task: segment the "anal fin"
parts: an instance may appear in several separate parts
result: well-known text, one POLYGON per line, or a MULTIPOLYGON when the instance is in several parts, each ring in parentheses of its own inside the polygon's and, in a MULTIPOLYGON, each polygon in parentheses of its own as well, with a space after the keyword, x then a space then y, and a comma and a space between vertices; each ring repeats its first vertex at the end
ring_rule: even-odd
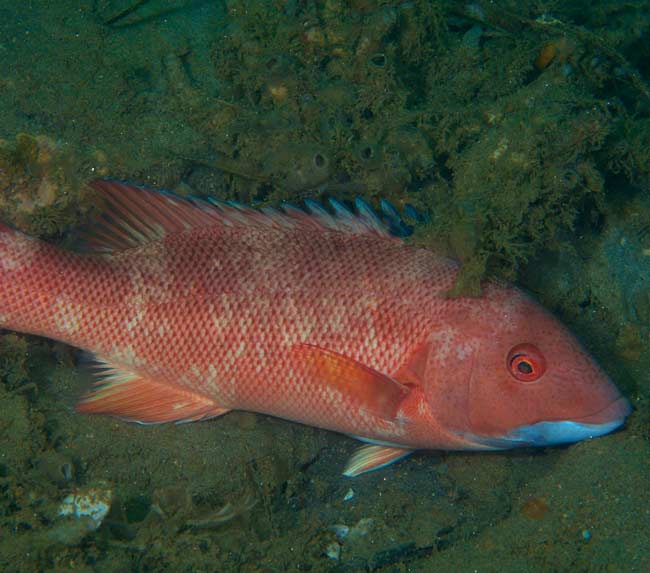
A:
POLYGON ((342 474, 348 477, 356 477, 365 473, 385 467, 411 454, 414 450, 410 449, 380 445, 371 444, 362 446, 355 451, 348 461, 342 474))
POLYGON ((173 422, 179 423, 203 420, 227 413, 229 409, 221 407, 212 400, 200 394, 178 387, 174 387, 139 375, 101 360, 97 360, 100 370, 100 378, 93 389, 82 397, 76 408, 77 412, 85 414, 100 414, 113 416, 124 420, 146 424, 173 422))

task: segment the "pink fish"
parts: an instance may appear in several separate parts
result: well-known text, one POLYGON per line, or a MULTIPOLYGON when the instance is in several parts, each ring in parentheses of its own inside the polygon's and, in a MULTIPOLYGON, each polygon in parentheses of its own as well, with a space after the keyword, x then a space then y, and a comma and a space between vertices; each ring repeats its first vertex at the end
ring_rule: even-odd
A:
POLYGON ((350 477, 381 467, 420 449, 493 450, 574 442, 609 433, 623 424, 631 406, 569 331, 532 299, 513 286, 495 281, 487 284, 480 298, 446 298, 459 269, 456 263, 392 237, 383 221, 362 201, 357 201, 358 215, 332 201, 333 215, 311 200, 304 211, 295 207, 257 210, 221 202, 191 200, 115 182, 95 181, 90 185, 104 197, 109 208, 91 232, 85 254, 64 251, 4 226, 0 230, 0 324, 4 328, 48 337, 91 351, 100 369, 97 383, 78 405, 78 412, 109 415, 142 423, 205 420, 236 409, 259 412, 347 434, 368 443, 353 455, 343 472, 350 477))

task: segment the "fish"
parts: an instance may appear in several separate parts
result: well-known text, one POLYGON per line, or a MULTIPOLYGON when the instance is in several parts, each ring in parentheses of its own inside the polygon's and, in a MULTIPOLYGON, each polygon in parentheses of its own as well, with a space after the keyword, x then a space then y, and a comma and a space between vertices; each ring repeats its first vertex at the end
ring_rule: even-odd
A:
POLYGON ((0 227, 0 327, 49 338, 83 349, 92 360, 95 381, 75 407, 79 413, 107 415, 142 424, 191 422, 216 418, 234 410, 256 412, 345 434, 365 443, 349 459, 342 473, 350 478, 384 467, 418 450, 485 451, 570 443, 605 435, 623 426, 632 406, 569 330, 522 289, 497 279, 487 280, 480 297, 448 297, 459 271, 459 263, 397 237, 390 228, 400 227, 397 210, 385 201, 378 213, 360 198, 353 209, 336 200, 258 209, 215 199, 184 198, 170 193, 106 179, 89 182, 106 209, 86 230, 77 250, 64 250, 4 225, 0 227))

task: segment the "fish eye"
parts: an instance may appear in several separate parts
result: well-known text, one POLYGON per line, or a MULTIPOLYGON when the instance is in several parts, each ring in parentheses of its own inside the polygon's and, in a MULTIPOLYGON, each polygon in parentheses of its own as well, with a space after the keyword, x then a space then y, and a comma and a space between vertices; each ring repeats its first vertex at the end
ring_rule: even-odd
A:
POLYGON ((525 343, 517 345, 512 348, 508 354, 507 363, 508 370, 513 377, 522 382, 533 382, 537 380, 544 374, 546 367, 544 356, 534 345, 525 343))

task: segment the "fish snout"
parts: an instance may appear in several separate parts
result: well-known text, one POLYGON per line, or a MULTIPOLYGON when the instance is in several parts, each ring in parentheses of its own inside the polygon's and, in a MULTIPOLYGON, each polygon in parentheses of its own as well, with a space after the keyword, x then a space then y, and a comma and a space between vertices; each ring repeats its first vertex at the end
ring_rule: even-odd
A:
POLYGON ((620 396, 601 410, 593 414, 574 420, 574 422, 595 425, 609 424, 618 422, 618 425, 622 425, 627 417, 632 413, 632 407, 629 401, 624 396, 620 396))

